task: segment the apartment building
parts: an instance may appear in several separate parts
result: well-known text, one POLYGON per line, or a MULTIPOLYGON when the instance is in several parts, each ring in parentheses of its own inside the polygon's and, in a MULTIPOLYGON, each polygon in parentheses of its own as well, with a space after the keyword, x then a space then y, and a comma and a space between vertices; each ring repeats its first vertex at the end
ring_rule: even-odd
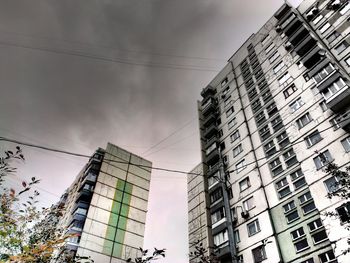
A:
POLYGON ((126 262, 126 259, 139 257, 139 247, 143 247, 143 242, 152 164, 146 160, 108 142, 106 149, 98 148, 78 175, 73 183, 62 197, 60 203, 65 204, 66 210, 59 223, 59 227, 64 229, 64 234, 76 234, 68 238, 64 248, 74 256, 90 257, 96 262, 113 263, 126 262))
MULTIPOLYGON (((344 200, 327 198, 328 193, 337 191, 337 179, 324 171, 325 164, 333 159, 341 168, 350 163, 350 77, 350 5, 348 1, 319 0, 305 0, 296 9, 286 3, 254 34, 235 52, 221 71, 201 92, 202 100, 198 102, 203 170, 202 177, 198 176, 198 184, 204 186, 202 194, 206 195, 202 211, 207 211, 208 237, 200 237, 208 239, 221 262, 316 263, 350 262, 350 254, 342 255, 342 251, 348 247, 347 240, 349 233, 341 224, 350 218, 349 205, 344 200), (325 211, 336 211, 340 218, 331 218, 323 216, 325 211)), ((191 241, 196 230, 191 229, 190 236, 191 241)), ((196 219, 190 216, 190 223, 196 219)))

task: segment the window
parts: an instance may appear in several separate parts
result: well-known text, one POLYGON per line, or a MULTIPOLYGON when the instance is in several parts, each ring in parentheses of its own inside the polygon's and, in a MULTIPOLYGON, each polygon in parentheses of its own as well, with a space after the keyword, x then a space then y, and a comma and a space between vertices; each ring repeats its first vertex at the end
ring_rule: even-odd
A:
POLYGON ((224 207, 221 207, 221 208, 214 212, 211 216, 211 220, 213 225, 218 222, 222 219, 225 218, 225 211, 224 207))
POLYGON ((323 139, 320 134, 318 130, 315 130, 315 131, 311 133, 311 134, 304 138, 305 141, 307 146, 310 147, 316 144, 323 139))
POLYGON ((236 125, 237 124, 236 119, 237 118, 235 118, 231 119, 228 123, 228 129, 230 129, 236 125))
POLYGON ((350 66, 350 57, 349 57, 345 59, 346 64, 349 66, 350 66))
POLYGON ((335 176, 332 177, 324 181, 324 183, 328 193, 332 193, 337 191, 340 188, 339 179, 335 176))
POLYGON ((222 151, 226 148, 225 143, 224 141, 220 143, 219 147, 220 151, 222 151))
POLYGON ((284 213, 287 213, 296 208, 295 203, 296 202, 292 201, 283 206, 284 213))
POLYGON ((232 142, 233 142, 238 139, 240 138, 239 130, 236 130, 235 132, 230 135, 231 141, 232 142))
POLYGON ((282 77, 278 79, 279 84, 282 85, 286 83, 287 83, 287 82, 291 77, 289 73, 287 73, 289 72, 285 73, 282 77))
POLYGON ((289 105, 290 108, 292 113, 293 113, 299 109, 299 108, 305 104, 301 98, 298 98, 298 99, 294 101, 294 102, 289 105))
POLYGON ((279 198, 283 198, 284 197, 291 193, 291 192, 288 182, 286 178, 282 178, 284 179, 277 181, 275 185, 276 185, 276 187, 278 194, 279 198))
POLYGON ((348 202, 337 208, 336 209, 337 212, 339 216, 341 223, 348 223, 350 220, 350 202, 348 202))
POLYGON ((317 244, 322 242, 328 240, 327 234, 325 230, 321 230, 323 231, 320 231, 312 235, 311 236, 313 240, 314 244, 317 244))
POLYGON ((314 263, 314 261, 311 257, 310 259, 308 259, 304 261, 300 262, 301 263, 314 263))
POLYGON ((272 51, 274 47, 274 45, 272 42, 270 45, 265 48, 265 51, 267 55, 270 51, 272 51))
POLYGON ((281 61, 280 63, 276 65, 273 69, 274 73, 277 74, 281 69, 282 71, 283 66, 284 68, 284 63, 281 61))
POLYGON ((321 108, 323 112, 327 111, 328 108, 326 102, 325 101, 321 101, 323 102, 319 103, 320 107, 321 108))
POLYGON ((262 45, 266 45, 269 40, 271 39, 270 35, 268 35, 264 37, 261 41, 262 45))
POLYGON ((350 137, 348 137, 344 139, 341 141, 341 143, 344 148, 346 152, 350 152, 350 137))
POLYGON ((309 246, 307 240, 308 239, 304 239, 295 243, 294 244, 295 248, 297 253, 302 251, 308 248, 309 248, 309 246))
POLYGON ((75 214, 86 215, 87 213, 87 209, 79 207, 78 207, 75 212, 75 214))
POLYGON ((250 187, 250 181, 248 176, 247 178, 246 178, 239 182, 240 190, 241 192, 245 190, 250 187))
POLYGON ((234 111, 234 109, 232 105, 226 112, 226 117, 229 117, 234 111))
POLYGON ((275 176, 281 173, 282 171, 283 173, 283 169, 280 161, 279 158, 276 158, 276 159, 269 163, 270 168, 273 175, 274 176, 275 176))
POLYGON ((293 149, 291 149, 289 150, 283 154, 284 159, 285 163, 287 166, 288 167, 289 167, 297 163, 298 161, 295 154, 293 149))
POLYGON ((290 143, 289 140, 287 133, 285 131, 283 132, 276 137, 276 138, 281 149, 282 149, 290 143))
POLYGON ((283 93, 286 99, 290 96, 295 92, 297 91, 297 89, 295 85, 294 84, 292 85, 283 91, 283 93))
POLYGON ((220 188, 214 191, 214 192, 210 194, 210 204, 213 204, 218 201, 222 199, 222 191, 220 188))
POLYGON ((312 232, 322 227, 323 227, 322 223, 320 218, 316 219, 318 220, 313 221, 310 223, 308 225, 310 232, 312 232))
POLYGON ((324 15, 319 14, 313 21, 314 24, 316 25, 317 24, 322 20, 323 16, 324 15))
POLYGON ((267 156, 268 157, 272 156, 277 151, 273 140, 271 140, 271 141, 264 145, 264 150, 267 156))
POLYGON ((217 246, 221 246, 228 241, 228 232, 226 228, 225 230, 219 233, 213 237, 214 239, 214 244, 217 246))
POLYGON ((287 222, 290 223, 298 219, 299 219, 299 215, 297 210, 294 210, 296 211, 290 213, 286 215, 287 222))
POLYGON ((336 118, 332 118, 334 119, 330 120, 330 124, 332 125, 334 130, 336 130, 340 128, 340 126, 338 120, 336 118))
POLYGON ((211 152, 217 148, 216 143, 214 143, 206 149, 206 155, 209 155, 211 152))
POLYGON ((240 143, 238 146, 233 149, 233 157, 235 157, 240 153, 243 151, 242 145, 240 143))
POLYGON ((304 236, 305 236, 305 231, 304 233, 303 227, 301 227, 291 232, 292 240, 295 240, 300 238, 304 236))
POLYGON ((248 224, 247 225, 248 232, 248 236, 250 236, 254 235, 260 231, 260 227, 258 219, 257 219, 252 222, 248 224))
POLYGON ((222 94, 223 96, 221 97, 225 98, 225 95, 230 91, 230 87, 228 85, 226 88, 222 90, 222 94))
POLYGON ((336 38, 340 36, 340 33, 336 31, 332 32, 326 39, 329 43, 333 42, 336 38))
POLYGON ((222 87, 226 85, 228 82, 228 78, 224 78, 226 79, 222 80, 221 85, 222 87))
POLYGON ((238 255, 237 258, 237 263, 244 263, 244 260, 243 255, 238 255))
POLYGON ((243 202, 243 208, 246 210, 244 211, 248 211, 255 207, 254 204, 254 200, 253 196, 248 199, 244 201, 243 202))
POLYGON ((311 115, 308 113, 307 113, 304 115, 296 121, 297 124, 299 129, 303 128, 304 127, 309 123, 312 121, 311 115))
POLYGON ((319 255, 319 258, 321 263, 336 263, 338 262, 332 250, 331 250, 327 252, 319 255))
POLYGON ((239 243, 241 241, 240 238, 239 230, 238 229, 234 231, 234 237, 235 243, 239 243))
POLYGON ((312 197, 310 192, 308 192, 302 195, 298 198, 300 203, 300 204, 304 204, 306 202, 313 199, 312 198, 312 197))
POLYGON ((293 184, 295 189, 297 189, 305 185, 306 185, 306 181, 301 169, 299 169, 294 172, 290 174, 293 184))
POLYGON ((219 177, 220 173, 219 171, 215 173, 215 175, 208 178, 208 182, 209 188, 215 184, 219 182, 217 178, 219 177))
POLYGON ((272 63, 276 60, 277 60, 277 57, 278 59, 280 55, 279 55, 278 51, 274 52, 269 58, 269 62, 272 63))
POLYGON ((225 99, 224 103, 224 107, 226 107, 232 104, 233 102, 231 99, 231 95, 230 95, 225 99))
POLYGON ((344 42, 340 42, 342 43, 336 47, 335 48, 335 49, 337 52, 339 54, 345 50, 349 45, 346 41, 342 41, 344 42))
POLYGON ((326 22, 326 23, 322 25, 319 29, 320 33, 322 34, 331 26, 330 23, 326 22))
POLYGON ((329 151, 327 150, 318 155, 318 156, 313 159, 316 167, 317 169, 321 169, 323 166, 327 164, 333 160, 331 156, 329 151))
POLYGON ((302 208, 304 215, 305 215, 315 210, 316 210, 316 208, 314 202, 312 201, 313 202, 309 203, 302 207, 302 208))
POLYGON ((245 169, 246 167, 245 161, 243 158, 243 160, 237 163, 236 166, 236 172, 238 173, 245 169))
POLYGON ((266 259, 267 259, 265 250, 265 246, 260 246, 252 250, 253 257, 254 259, 254 263, 259 263, 265 260, 266 259))
POLYGON ((339 12, 342 16, 343 15, 350 9, 350 2, 348 2, 345 4, 346 5, 342 7, 339 12))
POLYGON ((313 77, 314 82, 317 84, 321 82, 326 78, 333 72, 334 72, 334 66, 332 64, 328 64, 327 66, 322 69, 315 75, 313 77))
POLYGON ((221 137, 223 136, 223 130, 221 128, 218 133, 218 136, 221 137))

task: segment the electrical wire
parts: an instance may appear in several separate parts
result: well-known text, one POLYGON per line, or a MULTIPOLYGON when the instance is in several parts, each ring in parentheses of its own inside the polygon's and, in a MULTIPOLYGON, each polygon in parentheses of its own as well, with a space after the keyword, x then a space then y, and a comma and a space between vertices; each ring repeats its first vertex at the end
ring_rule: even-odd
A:
POLYGON ((15 43, 1 40, 0 45, 33 50, 37 50, 45 52, 75 56, 82 57, 90 59, 98 60, 106 62, 110 62, 120 64, 149 67, 170 69, 185 70, 201 71, 210 72, 218 72, 220 71, 213 68, 206 68, 193 65, 186 65, 170 64, 150 63, 140 62, 129 60, 118 58, 112 58, 104 57, 79 51, 77 51, 66 49, 62 49, 43 47, 38 47, 15 43))
POLYGON ((70 44, 79 45, 87 47, 106 49, 129 53, 142 54, 154 56, 179 58, 190 59, 204 60, 213 61, 227 62, 227 59, 213 58, 194 56, 177 55, 173 54, 167 54, 155 52, 150 52, 138 50, 131 50, 115 48, 115 47, 108 45, 95 44, 87 43, 79 41, 76 41, 45 36, 41 36, 29 34, 21 33, 5 30, 0 30, 0 32, 13 35, 22 36, 22 37, 38 39, 38 38, 47 40, 52 41, 59 41, 70 44))
MULTIPOLYGON (((54 152, 65 154, 78 157, 87 158, 91 158, 91 155, 82 154, 54 148, 34 144, 4 137, 0 137, 0 141, 4 141, 21 145, 33 148, 36 148, 54 152)), ((121 161, 109 159, 103 159, 107 162, 112 162, 124 164, 128 164, 142 168, 143 168, 168 172, 185 174, 188 175, 194 175, 201 176, 205 174, 199 173, 190 172, 179 170, 172 169, 159 167, 154 167, 146 165, 131 163, 125 161, 121 161)), ((329 127, 318 132, 320 133, 324 132, 332 128, 336 127, 336 125, 345 121, 350 120, 350 116, 342 120, 336 124, 329 127)), ((268 158, 264 157, 262 158, 257 158, 254 162, 246 163, 245 167, 251 164, 257 164, 258 161, 265 160, 268 158)), ((304 141, 304 139, 298 140, 289 144, 288 147, 294 146, 304 141)), ((237 171, 237 169, 232 169, 227 172, 230 173, 237 171)), ((277 153, 285 151, 285 149, 276 151, 277 153)), ((267 162, 260 164, 263 165, 267 163, 267 162)))

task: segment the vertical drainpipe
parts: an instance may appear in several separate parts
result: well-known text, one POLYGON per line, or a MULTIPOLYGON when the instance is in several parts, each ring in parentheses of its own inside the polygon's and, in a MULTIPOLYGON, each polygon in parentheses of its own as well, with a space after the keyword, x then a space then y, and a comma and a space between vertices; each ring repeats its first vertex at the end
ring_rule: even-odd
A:
MULTIPOLYGON (((272 217, 270 212, 270 208, 267 197, 265 189, 263 185, 262 179, 259 167, 257 165, 256 167, 258 170, 258 175, 260 179, 260 187, 262 188, 266 202, 267 206, 267 210, 268 214, 271 224, 273 235, 276 239, 276 244, 280 261, 280 263, 283 263, 281 250, 278 242, 277 241, 276 235, 276 231, 274 226, 272 217)), ((251 134, 247 119, 246 114, 244 110, 242 99, 236 76, 234 69, 234 66, 232 61, 230 61, 231 66, 234 77, 235 83, 237 87, 238 95, 240 102, 242 106, 242 110, 244 119, 245 124, 246 123, 248 134, 249 140, 252 146, 253 146, 253 142, 251 136, 251 134)), ((252 150, 254 157, 254 158, 257 163, 257 157, 254 149, 252 150)))

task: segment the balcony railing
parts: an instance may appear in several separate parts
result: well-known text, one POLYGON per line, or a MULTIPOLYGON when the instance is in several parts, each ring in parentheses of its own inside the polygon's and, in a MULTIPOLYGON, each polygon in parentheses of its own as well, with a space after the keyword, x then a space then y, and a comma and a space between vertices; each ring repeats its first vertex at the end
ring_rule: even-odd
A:
POLYGON ((347 111, 336 118, 336 121, 337 123, 340 127, 348 132, 350 132, 350 110, 347 111))
POLYGON ((326 100, 327 107, 328 107, 335 112, 340 112, 344 110, 349 107, 350 103, 350 89, 348 85, 345 85, 345 86, 330 97, 326 100))

